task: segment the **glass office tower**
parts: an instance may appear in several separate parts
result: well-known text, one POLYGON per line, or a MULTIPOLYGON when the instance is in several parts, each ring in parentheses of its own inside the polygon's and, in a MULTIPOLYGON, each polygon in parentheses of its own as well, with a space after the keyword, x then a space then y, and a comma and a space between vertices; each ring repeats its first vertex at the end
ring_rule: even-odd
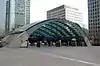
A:
POLYGON ((100 0, 88 0, 88 15, 89 29, 89 37, 93 45, 100 45, 100 0))
MULTIPOLYGON (((11 26, 9 28, 10 30, 8 31, 13 31, 15 29, 23 26, 30 23, 30 0, 7 0, 7 2, 9 2, 9 11, 10 9, 9 16, 10 16, 9 19, 10 20, 8 25, 11 26)), ((6 14, 8 11, 8 10, 6 10, 6 14)), ((6 19, 6 21, 7 21, 7 20, 6 19)))
POLYGON ((6 1, 6 14, 5 27, 5 33, 7 34, 9 32, 10 28, 10 1, 6 1))

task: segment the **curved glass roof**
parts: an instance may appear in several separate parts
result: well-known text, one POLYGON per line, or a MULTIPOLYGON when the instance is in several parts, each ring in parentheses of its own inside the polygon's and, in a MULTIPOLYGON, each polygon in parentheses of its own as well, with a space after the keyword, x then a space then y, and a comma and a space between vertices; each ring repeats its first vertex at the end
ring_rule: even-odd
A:
POLYGON ((29 27, 22 30, 26 30, 29 35, 33 36, 37 36, 52 37, 54 38, 59 37, 63 37, 72 38, 76 38, 84 36, 84 34, 81 27, 76 23, 63 19, 48 19, 50 20, 45 20, 38 23, 34 23, 30 25, 28 25, 29 27))
POLYGON ((40 22, 33 22, 35 23, 28 24, 15 30, 14 32, 22 32, 33 26, 38 23, 40 22))

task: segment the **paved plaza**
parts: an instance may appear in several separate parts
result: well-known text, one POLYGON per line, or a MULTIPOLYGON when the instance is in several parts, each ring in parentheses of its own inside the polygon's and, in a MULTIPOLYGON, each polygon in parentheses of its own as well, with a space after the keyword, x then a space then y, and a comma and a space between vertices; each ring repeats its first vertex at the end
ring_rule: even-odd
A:
POLYGON ((48 48, 49 47, 42 48, 44 47, 38 48, 34 47, 36 48, 1 48, 0 51, 0 66, 100 66, 100 47, 50 47, 48 48))

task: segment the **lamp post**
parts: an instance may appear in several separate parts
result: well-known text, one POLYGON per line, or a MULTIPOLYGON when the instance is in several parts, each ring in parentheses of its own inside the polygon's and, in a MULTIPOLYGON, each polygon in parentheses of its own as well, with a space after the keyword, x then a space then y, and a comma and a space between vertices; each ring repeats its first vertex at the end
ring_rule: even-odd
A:
POLYGON ((94 36, 91 37, 92 39, 91 43, 94 44, 94 36))

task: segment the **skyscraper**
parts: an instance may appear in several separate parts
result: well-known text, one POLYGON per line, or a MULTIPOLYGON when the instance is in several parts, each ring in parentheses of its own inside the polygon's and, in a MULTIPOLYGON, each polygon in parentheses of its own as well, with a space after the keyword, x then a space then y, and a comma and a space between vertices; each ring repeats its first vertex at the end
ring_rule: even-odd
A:
POLYGON ((89 32, 89 37, 91 41, 92 44, 95 45, 100 45, 100 0, 88 0, 88 18, 89 32))
POLYGON ((71 21, 79 23, 82 22, 82 12, 81 14, 77 8, 69 7, 71 6, 62 5, 60 6, 55 8, 48 11, 47 12, 47 19, 57 18, 70 20, 71 21))
POLYGON ((5 33, 8 33, 10 29, 10 1, 6 1, 6 16, 5 29, 5 33))
POLYGON ((7 0, 6 3, 6 23, 8 24, 5 24, 5 28, 6 29, 4 30, 9 29, 9 31, 11 31, 15 29, 23 26, 30 23, 30 0, 7 0), (6 26, 8 26, 10 27, 6 27, 6 26), (8 4, 9 4, 9 5, 8 6, 8 4), (9 17, 8 18, 8 16, 9 16, 9 17))

